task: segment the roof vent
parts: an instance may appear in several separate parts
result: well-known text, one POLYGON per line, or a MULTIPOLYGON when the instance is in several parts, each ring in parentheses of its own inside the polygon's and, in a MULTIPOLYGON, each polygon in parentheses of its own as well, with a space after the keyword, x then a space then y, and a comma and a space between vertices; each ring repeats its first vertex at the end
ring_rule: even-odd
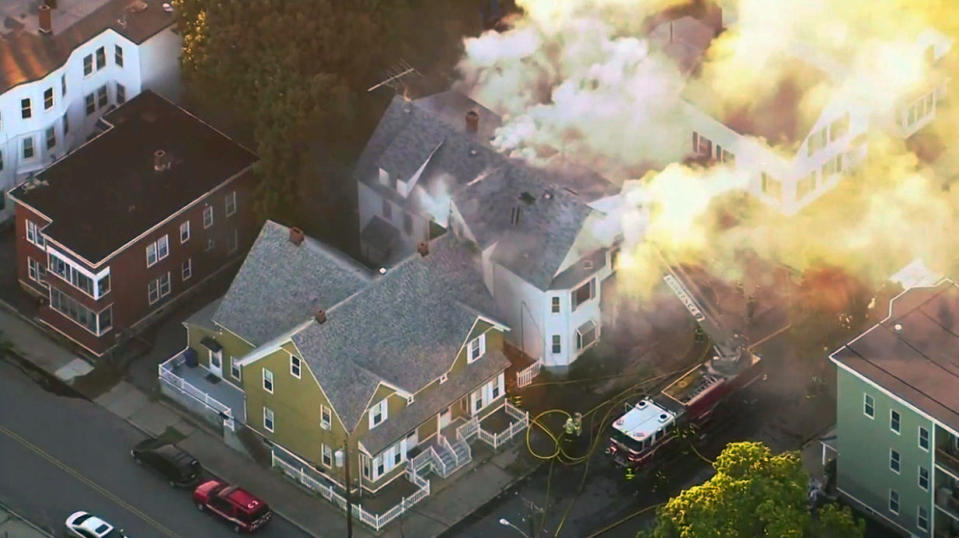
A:
POLYGON ((38 5, 38 21, 39 31, 41 34, 48 35, 52 34, 52 21, 51 6, 44 4, 38 5))
POLYGON ((896 332, 901 332, 903 328, 903 327, 900 323, 896 323, 893 327, 896 332))
POLYGON ((479 124, 479 114, 475 110, 471 110, 466 114, 465 118, 466 132, 477 132, 479 124))
POLYGON ((545 192, 544 190, 543 197, 544 199, 548 200, 552 199, 553 195, 552 191, 548 190, 546 190, 545 192))
POLYGON ((297 246, 301 245, 304 240, 305 236, 303 230, 294 226, 289 229, 289 241, 297 246))
POLYGON ((170 158, 168 154, 162 149, 158 149, 153 152, 154 162, 154 170, 158 172, 170 169, 172 163, 170 158))
POLYGON ((661 413, 658 418, 658 419, 660 423, 664 423, 669 420, 669 416, 667 414, 663 413, 661 413))
POLYGON ((417 246, 417 251, 423 258, 429 254, 429 244, 425 241, 420 241, 417 246))
POLYGON ((475 148, 470 148, 469 151, 469 155, 472 156, 476 156, 478 152, 477 151, 475 148))
POLYGON ((645 408, 648 405, 646 400, 641 400, 636 404, 636 408, 641 409, 645 408))
POLYGON ((535 197, 530 193, 528 192, 524 192, 519 195, 519 199, 528 205, 532 205, 535 201, 535 197))
POLYGON ((384 275, 388 272, 387 271, 386 267, 381 267, 377 270, 380 275, 384 275))
POLYGON ((318 324, 322 324, 326 322, 327 320, 327 314, 325 310, 321 309, 320 309, 316 311, 315 316, 315 320, 318 324))

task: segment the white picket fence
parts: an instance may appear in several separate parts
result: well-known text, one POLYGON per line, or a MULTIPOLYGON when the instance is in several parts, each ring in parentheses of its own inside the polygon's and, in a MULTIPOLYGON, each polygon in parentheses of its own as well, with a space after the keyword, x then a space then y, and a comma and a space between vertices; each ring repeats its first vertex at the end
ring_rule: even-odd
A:
MULTIPOLYGON (((315 471, 309 463, 280 447, 273 445, 272 458, 273 466, 281 469, 284 474, 333 503, 342 510, 346 510, 346 500, 344 496, 335 491, 331 484, 325 483, 328 479, 315 471), (276 456, 278 449, 285 454, 281 457, 276 456), (289 462, 286 458, 296 461, 296 465, 289 462)), ((382 514, 374 514, 364 509, 361 504, 352 504, 353 517, 368 525, 378 532, 388 524, 430 495, 430 482, 419 475, 416 469, 411 465, 406 468, 405 478, 418 488, 411 496, 402 497, 400 502, 382 514)))
POLYGON ((158 372, 160 381, 188 396, 202 403, 207 407, 216 412, 226 416, 225 423, 230 426, 234 425, 232 409, 191 384, 174 373, 176 368, 183 365, 186 362, 182 352, 158 365, 158 372))
POLYGON ((541 358, 523 370, 516 372, 517 382, 517 388, 521 388, 531 384, 533 379, 540 373, 543 363, 541 358))
POLYGON ((505 430, 494 434, 485 430, 480 426, 478 429, 478 435, 479 439, 485 442, 495 450, 505 443, 514 436, 528 427, 529 421, 529 417, 528 413, 517 408, 504 399, 503 406, 507 415, 513 419, 505 430))

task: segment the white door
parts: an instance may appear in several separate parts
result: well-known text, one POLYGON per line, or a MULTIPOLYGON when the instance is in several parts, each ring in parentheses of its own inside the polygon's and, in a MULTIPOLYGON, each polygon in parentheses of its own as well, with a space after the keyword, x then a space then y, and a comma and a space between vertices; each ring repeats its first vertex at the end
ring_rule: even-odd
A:
POLYGON ((210 371, 219 377, 222 377, 222 350, 215 352, 209 349, 210 357, 209 363, 210 367, 210 371))
POLYGON ((451 422, 451 410, 448 408, 440 414, 439 423, 439 428, 441 429, 447 427, 451 422))

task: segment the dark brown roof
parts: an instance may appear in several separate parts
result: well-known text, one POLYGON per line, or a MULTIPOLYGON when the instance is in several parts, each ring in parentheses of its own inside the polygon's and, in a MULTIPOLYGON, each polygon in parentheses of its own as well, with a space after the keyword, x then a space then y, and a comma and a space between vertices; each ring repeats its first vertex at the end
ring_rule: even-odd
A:
POLYGON ((43 213, 54 221, 44 230, 47 235, 93 263, 98 262, 125 244, 251 165, 258 159, 255 155, 176 105, 150 91, 146 91, 103 118, 114 126, 38 174, 39 183, 31 180, 10 192, 11 196, 43 213), (174 163, 170 169, 160 172, 154 170, 154 151, 163 149, 174 163))
MULTIPOLYGON (((67 15, 62 11, 64 2, 60 1, 61 7, 52 11, 54 33, 49 36, 40 35, 9 16, 4 22, 5 27, 15 27, 0 38, 0 91, 5 91, 20 84, 40 79, 64 64, 73 50, 109 28, 138 44, 174 23, 174 14, 163 11, 161 0, 107 0, 104 4, 68 27, 58 29, 58 17, 67 15)), ((25 12, 31 26, 37 17, 36 1, 25 12)))
POLYGON ((959 347, 959 288, 952 282, 946 282, 934 288, 913 288, 893 300, 891 316, 833 354, 832 358, 862 375, 951 428, 959 430, 959 359, 956 351, 959 347))

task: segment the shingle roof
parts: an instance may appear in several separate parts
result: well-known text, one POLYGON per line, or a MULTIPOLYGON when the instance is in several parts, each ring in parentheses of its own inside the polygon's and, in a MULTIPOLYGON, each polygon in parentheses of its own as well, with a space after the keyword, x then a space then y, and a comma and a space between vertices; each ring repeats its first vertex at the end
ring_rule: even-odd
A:
MULTIPOLYGON (((22 27, 4 34, 0 42, 0 92, 4 92, 17 85, 42 78, 63 65, 73 50, 107 29, 111 29, 135 43, 139 44, 175 22, 174 14, 165 12, 162 8, 163 0, 144 0, 145 10, 132 10, 133 0, 108 0, 99 7, 67 27, 62 27, 60 19, 69 20, 64 4, 73 3, 72 10, 83 9, 82 3, 61 0, 59 8, 52 10, 53 35, 43 36, 22 27)), ((31 2, 29 11, 23 10, 30 19, 26 21, 31 28, 38 16, 35 2, 31 2)), ((8 17, 4 24, 19 26, 24 24, 8 17)))
POLYGON ((309 318, 319 309, 328 309, 352 295, 371 282, 371 273, 343 255, 308 237, 298 246, 289 241, 289 228, 272 221, 267 220, 212 319, 256 346, 262 344, 309 318))
POLYGON ((832 358, 862 375, 955 430, 959 430, 959 364, 955 351, 959 346, 959 288, 952 282, 947 281, 934 288, 913 288, 893 300, 891 316, 833 354, 832 358))
POLYGON ((381 380, 413 394, 448 370, 478 316, 482 315, 495 319, 496 306, 486 290, 472 253, 450 233, 431 242, 428 256, 414 254, 358 293, 327 311, 327 321, 321 324, 313 322, 291 337, 314 372, 323 372, 321 383, 341 419, 351 427, 355 425, 381 380))

